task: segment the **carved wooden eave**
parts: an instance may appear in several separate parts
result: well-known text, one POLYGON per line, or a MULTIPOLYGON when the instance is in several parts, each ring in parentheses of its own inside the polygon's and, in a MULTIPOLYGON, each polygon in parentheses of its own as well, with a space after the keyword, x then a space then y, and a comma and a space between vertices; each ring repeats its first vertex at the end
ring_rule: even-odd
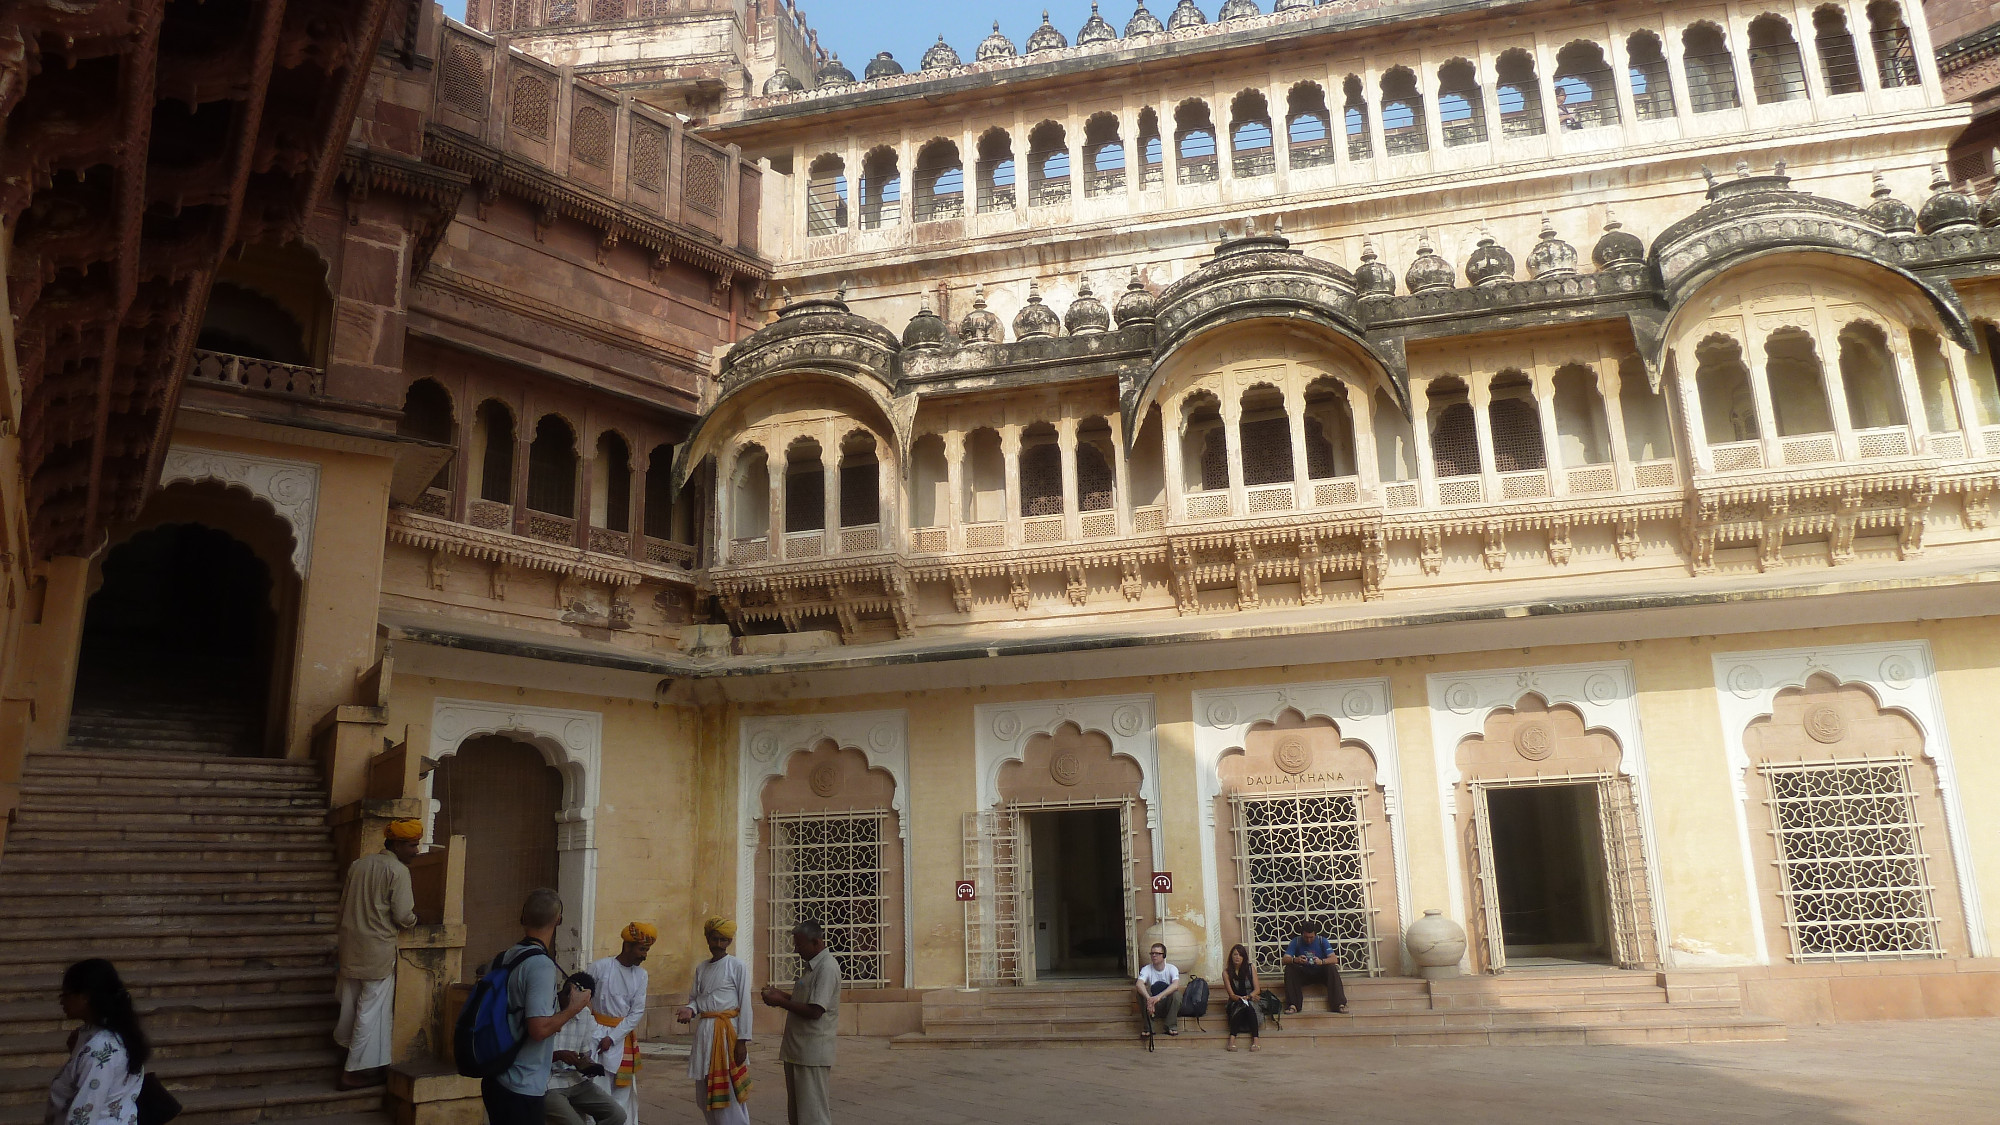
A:
POLYGON ((473 527, 424 514, 409 508, 394 508, 389 516, 388 537, 391 543, 522 569, 552 573, 567 578, 615 586, 635 586, 645 582, 692 587, 696 577, 690 572, 673 567, 659 566, 473 527))
POLYGON ((733 250, 711 234, 676 224, 605 197, 518 156, 495 149, 479 140, 433 121, 426 128, 424 143, 426 161, 467 175, 484 192, 503 192, 526 202, 546 217, 564 216, 600 231, 600 236, 640 245, 663 257, 690 263, 721 277, 769 280, 772 267, 762 259, 733 250))
POLYGON ((1939 490, 1935 463, 1922 458, 1909 463, 1867 471, 1845 468, 1721 482, 1696 478, 1686 507, 1685 530, 1689 569, 1695 575, 1713 573, 1718 547, 1755 545, 1759 570, 1782 566, 1786 540, 1800 537, 1827 538, 1830 564, 1837 565, 1855 560, 1854 538, 1865 533, 1894 531, 1903 559, 1922 555, 1925 517, 1939 490))
POLYGON ((409 226, 415 236, 411 269, 412 278, 423 273, 457 213, 464 194, 473 181, 470 175, 389 152, 353 146, 342 157, 339 177, 348 201, 350 223, 358 220, 359 204, 372 194, 381 193, 404 197, 416 203, 409 226))
POLYGON ((834 616, 845 641, 860 630, 863 615, 887 615, 893 619, 898 638, 914 637, 915 605, 910 573, 901 560, 892 554, 883 553, 832 562, 779 564, 748 570, 709 574, 709 582, 727 619, 740 630, 748 622, 780 620, 788 631, 797 632, 806 618, 834 616))

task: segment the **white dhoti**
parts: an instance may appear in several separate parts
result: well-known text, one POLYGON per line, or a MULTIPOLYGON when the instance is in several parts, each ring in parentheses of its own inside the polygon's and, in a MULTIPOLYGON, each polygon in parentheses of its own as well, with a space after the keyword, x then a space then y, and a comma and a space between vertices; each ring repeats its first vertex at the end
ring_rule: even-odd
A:
POLYGON ((747 1105, 737 1100, 732 1089, 729 1094, 729 1105, 719 1109, 706 1108, 707 1086, 705 1079, 696 1081, 695 1101, 707 1125, 749 1125, 750 1118, 747 1105))
POLYGON ((349 1050, 344 1069, 350 1072, 365 1071, 387 1066, 391 1062, 394 1000, 394 976, 365 981, 343 976, 337 981, 340 1010, 334 1033, 335 1042, 349 1050))

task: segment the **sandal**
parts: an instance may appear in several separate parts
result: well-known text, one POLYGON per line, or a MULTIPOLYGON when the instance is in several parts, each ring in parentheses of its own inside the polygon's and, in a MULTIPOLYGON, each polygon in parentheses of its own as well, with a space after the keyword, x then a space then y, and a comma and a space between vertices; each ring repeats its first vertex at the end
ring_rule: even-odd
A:
POLYGON ((1178 1036, 1180 1033, 1178 1028, 1167 1030, 1167 1035, 1171 1037, 1178 1036))
POLYGON ((1237 1045, 1233 1037, 1227 1043, 1225 1048, 1227 1051, 1234 1052, 1238 1050, 1237 1045))
POLYGON ((1256 1052, 1260 1050, 1260 1046, 1257 1040, 1253 1039, 1249 1047, 1250 1052, 1256 1052))

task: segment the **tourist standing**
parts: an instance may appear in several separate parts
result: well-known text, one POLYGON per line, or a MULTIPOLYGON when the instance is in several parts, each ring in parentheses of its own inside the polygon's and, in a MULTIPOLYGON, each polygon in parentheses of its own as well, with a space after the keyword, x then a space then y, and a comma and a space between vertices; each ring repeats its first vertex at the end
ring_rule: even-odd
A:
POLYGON ((803 964, 790 995, 773 985, 765 987, 762 996, 764 1004, 787 1011, 786 1024, 780 1050, 786 1081, 789 1125, 831 1125, 830 1073, 835 1060, 841 967, 827 947, 823 929, 815 920, 797 924, 792 931, 793 949, 803 964))
POLYGON ((1346 1012, 1347 1004, 1335 954, 1329 942, 1319 934, 1317 922, 1306 918, 1298 924, 1297 935, 1287 946, 1282 959, 1285 971, 1286 1009, 1287 1014, 1301 1011, 1303 1003, 1303 989, 1307 984, 1324 983, 1327 989, 1329 1008, 1336 1012, 1346 1012))
MULTIPOLYGON (((593 1039, 596 1028, 593 1022, 578 1018, 570 1021, 552 1037, 552 1062, 549 1083, 544 1100, 547 1117, 560 1125, 624 1125, 627 1115, 615 1099, 592 1079, 606 1073, 597 1062, 593 1039)), ((566 1007, 573 989, 581 988, 594 994, 599 986, 589 973, 579 972, 570 975, 558 1002, 566 1007)))
POLYGON ((562 976, 547 948, 563 918, 562 898, 551 889, 538 889, 529 893, 520 913, 523 939, 500 955, 499 965, 513 966, 508 972, 506 1004, 510 1029, 519 1048, 510 1067, 497 1076, 481 1079, 481 1095, 490 1125, 543 1125, 546 1113, 545 1102, 553 1061, 553 1036, 588 1007, 593 993, 586 988, 571 986, 567 1002, 558 1006, 558 986, 562 976))
POLYGON ((713 915, 704 923, 704 938, 711 957, 695 967, 688 1002, 677 1013, 677 1021, 685 1025, 697 1019, 687 1074, 696 1080, 696 1100, 707 1125, 748 1125, 747 1099, 751 1086, 747 1068, 747 1053, 753 1031, 749 972, 745 963, 727 953, 738 929, 732 920, 713 915))
POLYGON ((340 1010, 334 1033, 335 1042, 349 1050, 337 1084, 342 1090, 383 1084, 391 1057, 398 932, 417 923, 408 865, 419 851, 422 822, 407 818, 388 824, 383 851, 360 857, 347 869, 339 915, 338 946, 338 991, 340 1010))
POLYGON ((618 954, 601 958, 590 966, 589 972, 597 981, 590 1008, 600 1031, 595 1046, 595 1057, 606 1073, 598 1082, 619 1104, 629 1125, 637 1125, 638 1094, 636 1079, 640 1066, 637 1031, 644 1018, 649 975, 642 966, 658 934, 654 925, 634 920, 621 933, 622 948, 618 954))
POLYGON ((1142 1035, 1151 1037, 1157 1020, 1169 1036, 1178 1036, 1179 994, 1183 985, 1178 969, 1167 961, 1167 949, 1162 943, 1154 943, 1149 950, 1149 963, 1140 969, 1135 987, 1141 1002, 1144 1029, 1142 1035))
POLYGON ((1239 943, 1231 947, 1225 965, 1224 981, 1227 998, 1225 1009, 1229 1035, 1225 1049, 1236 1051, 1236 1040, 1241 1033, 1250 1036, 1250 1051, 1258 1051, 1261 1017, 1257 1004, 1259 984, 1255 966, 1245 945, 1239 943))
POLYGON ((150 1056, 150 1044, 139 1023, 131 997, 111 962, 94 957, 68 966, 60 984, 59 1002, 65 1016, 83 1023, 70 1037, 70 1056, 52 1081, 44 1117, 45 1125, 136 1125, 145 1065, 150 1056))

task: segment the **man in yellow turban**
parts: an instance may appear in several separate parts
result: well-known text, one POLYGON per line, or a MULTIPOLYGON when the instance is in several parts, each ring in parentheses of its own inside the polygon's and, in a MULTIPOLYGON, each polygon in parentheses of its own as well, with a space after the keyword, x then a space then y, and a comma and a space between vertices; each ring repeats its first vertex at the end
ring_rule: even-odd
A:
POLYGON ((601 1033, 594 1043, 594 1060, 607 1072, 598 1081, 625 1113, 626 1125, 637 1125, 637 1075, 640 1068, 640 1056, 636 1032, 644 1019, 649 974, 642 966, 659 933, 653 924, 634 920, 621 931, 621 952, 599 959, 587 969, 599 984, 589 1005, 601 1033))
POLYGON ((704 935, 710 957, 696 966, 688 1002, 677 1012, 678 1023, 696 1022, 687 1075, 696 1081, 696 1100, 707 1125, 748 1125, 747 1099, 751 1088, 746 1059, 752 1030, 752 1010, 749 972, 743 961, 727 954, 738 928, 733 920, 712 915, 704 922, 704 935))
POLYGON ((335 1041, 349 1052, 337 1084, 348 1089, 383 1083, 390 1060, 394 1001, 394 978, 398 930, 415 925, 414 897, 407 866, 418 853, 423 830, 421 822, 414 820, 392 821, 385 830, 385 850, 357 859, 347 871, 339 914, 338 945, 340 1012, 334 1034, 335 1041))

